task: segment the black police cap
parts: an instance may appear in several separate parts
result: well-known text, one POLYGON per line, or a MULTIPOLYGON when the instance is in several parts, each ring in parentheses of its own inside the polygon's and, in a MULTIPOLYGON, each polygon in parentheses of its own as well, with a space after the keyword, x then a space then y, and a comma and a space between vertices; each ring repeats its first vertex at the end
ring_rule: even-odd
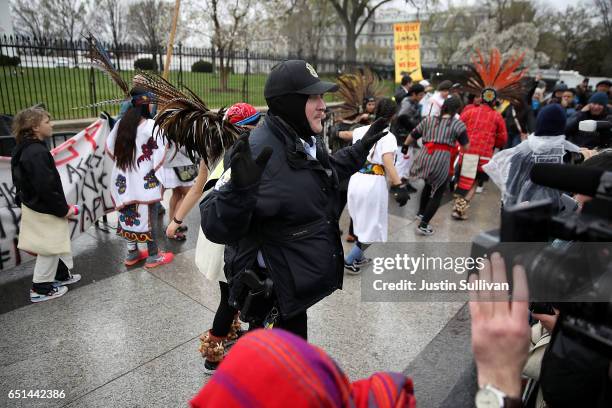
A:
POLYGON ((309 95, 319 95, 328 92, 334 92, 338 90, 338 86, 330 82, 321 81, 313 67, 304 60, 286 60, 274 66, 267 79, 264 89, 264 96, 266 99, 293 93, 309 95))

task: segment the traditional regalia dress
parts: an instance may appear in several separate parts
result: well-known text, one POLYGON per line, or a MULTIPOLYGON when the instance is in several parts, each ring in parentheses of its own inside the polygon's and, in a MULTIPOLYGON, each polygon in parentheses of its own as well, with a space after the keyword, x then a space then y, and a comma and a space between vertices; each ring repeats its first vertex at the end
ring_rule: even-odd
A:
POLYGON ((457 175, 458 179, 452 216, 457 219, 467 219, 467 210, 469 206, 469 202, 466 198, 467 193, 472 189, 477 179, 487 179, 482 166, 489 162, 493 155, 495 148, 503 148, 507 140, 507 130, 502 116, 491 107, 499 100, 507 101, 518 106, 522 103, 522 88, 519 82, 526 70, 516 72, 523 60, 525 54, 511 57, 503 61, 499 49, 492 49, 488 62, 478 50, 477 57, 472 59, 471 73, 463 90, 475 95, 481 95, 482 103, 464 111, 460 116, 466 127, 469 140, 469 150, 461 152, 459 158, 460 171, 457 175))
MULTIPOLYGON (((118 234, 130 241, 144 242, 153 241, 151 222, 151 217, 158 215, 151 213, 151 204, 157 203, 162 200, 161 185, 155 175, 153 156, 154 152, 160 148, 159 144, 153 133, 154 123, 153 119, 147 119, 138 126, 136 138, 136 162, 133 168, 125 170, 120 169, 116 164, 113 168, 111 178, 111 197, 115 207, 119 214, 119 223, 118 234)), ((106 151, 110 158, 114 160, 115 144, 120 121, 118 122, 108 136, 106 144, 106 151)))
MULTIPOLYGON (((395 153, 397 148, 395 136, 389 132, 379 140, 371 150, 365 166, 350 178, 348 189, 348 210, 354 222, 354 232, 359 237, 359 241, 364 243, 381 242, 387 242, 388 220, 388 191, 383 162, 383 155, 387 153, 395 153)), ((366 126, 353 130, 353 143, 361 139, 370 127, 366 126)))
POLYGON ((165 189, 173 189, 179 187, 189 187, 193 186, 195 177, 197 176, 197 167, 194 163, 188 156, 184 148, 177 149, 176 145, 163 142, 162 138, 158 137, 158 143, 162 148, 157 149, 154 156, 155 168, 155 173, 158 180, 165 189))

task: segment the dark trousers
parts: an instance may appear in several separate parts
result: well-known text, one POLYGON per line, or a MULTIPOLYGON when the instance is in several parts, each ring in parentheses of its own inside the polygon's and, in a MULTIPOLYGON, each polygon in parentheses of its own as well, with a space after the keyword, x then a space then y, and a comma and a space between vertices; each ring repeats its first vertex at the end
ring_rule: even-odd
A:
POLYGON ((307 341, 307 313, 308 312, 304 311, 288 319, 280 319, 274 327, 283 329, 288 331, 302 338, 307 341))
POLYGON ((430 184, 426 183, 422 191, 420 199, 419 212, 423 216, 421 224, 425 225, 429 224, 429 222, 433 217, 437 211, 440 206, 442 198, 444 193, 445 187, 447 183, 443 183, 436 191, 433 196, 431 196, 432 188, 430 184))
POLYGON ((231 328, 234 318, 237 313, 237 311, 229 305, 229 285, 225 282, 219 281, 221 296, 220 302, 214 317, 213 324, 211 331, 214 336, 221 337, 227 336, 231 328))

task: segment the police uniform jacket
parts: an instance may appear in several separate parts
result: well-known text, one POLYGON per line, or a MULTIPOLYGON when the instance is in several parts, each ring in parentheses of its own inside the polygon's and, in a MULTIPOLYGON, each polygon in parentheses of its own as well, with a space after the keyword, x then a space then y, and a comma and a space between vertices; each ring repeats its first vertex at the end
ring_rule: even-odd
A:
MULTIPOLYGON (((343 253, 338 222, 340 208, 339 183, 348 178, 364 165, 368 152, 360 142, 340 150, 330 156, 318 137, 316 159, 306 153, 303 143, 293 129, 278 116, 268 115, 261 126, 250 132, 249 143, 254 159, 267 146, 272 147, 273 152, 258 184, 241 189, 232 186, 231 178, 224 174, 212 191, 200 205, 203 232, 210 241, 231 246, 232 251, 226 251, 225 273, 231 288, 241 272, 258 264, 257 255, 260 250, 265 266, 265 273, 272 279, 281 317, 288 318, 303 311, 342 286, 343 274, 343 253)), ((225 166, 230 167, 228 159, 225 166)))

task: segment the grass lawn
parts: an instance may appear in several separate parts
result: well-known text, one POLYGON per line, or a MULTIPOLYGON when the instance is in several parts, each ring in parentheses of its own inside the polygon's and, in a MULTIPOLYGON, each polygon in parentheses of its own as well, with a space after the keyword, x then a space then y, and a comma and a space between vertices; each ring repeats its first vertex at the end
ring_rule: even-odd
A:
MULTIPOLYGON (((2 66, 0 70, 0 113, 13 114, 22 109, 40 102, 44 103, 55 120, 94 117, 99 111, 104 110, 114 115, 119 111, 119 105, 108 105, 94 109, 73 109, 104 100, 122 97, 119 88, 101 72, 94 71, 94 87, 90 82, 90 70, 86 68, 16 68, 2 66), (95 87, 95 96, 91 91, 95 87)), ((202 73, 182 72, 182 84, 188 87, 204 100, 211 108, 218 108, 245 100, 255 106, 265 106, 263 90, 267 74, 250 74, 246 84, 244 75, 230 75, 228 92, 219 92, 219 75, 210 73, 202 73), (247 89, 246 95, 243 94, 243 89, 247 89)), ((178 71, 170 71, 170 83, 180 84, 178 71)), ((121 75, 129 84, 135 71, 122 71, 121 75)), ((394 87, 392 81, 385 81, 385 85, 388 90, 388 96, 392 95, 394 87)), ((330 102, 335 100, 334 95, 328 95, 325 99, 330 102)))

